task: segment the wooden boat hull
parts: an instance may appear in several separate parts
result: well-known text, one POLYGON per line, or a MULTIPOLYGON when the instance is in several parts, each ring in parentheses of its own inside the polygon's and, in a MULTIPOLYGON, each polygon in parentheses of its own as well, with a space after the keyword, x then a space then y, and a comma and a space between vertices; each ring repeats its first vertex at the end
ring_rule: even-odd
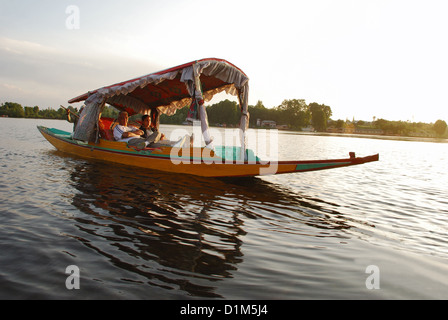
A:
POLYGON ((313 171, 356 165, 379 160, 379 154, 366 157, 358 158, 351 154, 350 158, 346 159, 293 161, 262 162, 258 160, 243 162, 225 160, 207 148, 177 148, 165 147, 141 150, 136 150, 128 147, 126 143, 99 139, 98 143, 86 143, 81 141, 73 140, 68 132, 38 126, 38 130, 57 150, 85 158, 89 158, 132 166, 180 174, 188 174, 207 177, 238 177, 313 171))

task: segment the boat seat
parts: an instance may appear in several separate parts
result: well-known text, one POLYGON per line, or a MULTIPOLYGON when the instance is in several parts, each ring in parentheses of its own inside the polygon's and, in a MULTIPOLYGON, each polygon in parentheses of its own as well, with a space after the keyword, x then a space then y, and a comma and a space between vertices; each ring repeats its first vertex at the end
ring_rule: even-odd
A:
POLYGON ((99 120, 98 124, 100 136, 103 139, 111 141, 114 141, 113 130, 116 124, 116 119, 112 118, 106 118, 104 117, 99 120))
MULTIPOLYGON (((215 149, 215 154, 225 160, 236 161, 240 159, 241 151, 241 147, 237 146, 216 146, 215 149)), ((247 159, 248 161, 259 162, 262 160, 259 157, 255 155, 254 151, 250 149, 246 149, 246 153, 247 159)))
MULTIPOLYGON (((113 118, 103 117, 99 120, 98 124, 100 136, 103 139, 111 141, 115 141, 114 137, 113 132, 114 127, 118 124, 117 119, 113 118)), ((134 121, 136 125, 141 125, 141 121, 136 120, 138 121, 134 121)))

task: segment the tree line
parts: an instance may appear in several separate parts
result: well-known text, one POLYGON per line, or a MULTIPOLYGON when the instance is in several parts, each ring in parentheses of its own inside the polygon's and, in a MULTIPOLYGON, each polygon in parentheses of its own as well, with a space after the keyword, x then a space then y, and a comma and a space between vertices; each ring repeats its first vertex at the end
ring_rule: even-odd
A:
MULTIPOLYGON (((325 131, 329 120, 332 114, 331 108, 325 105, 316 103, 306 104, 305 100, 301 99, 294 99, 290 100, 285 100, 278 107, 272 108, 266 108, 260 100, 255 106, 249 105, 248 110, 250 115, 249 120, 249 127, 260 127, 256 120, 269 120, 274 121, 278 124, 286 125, 290 130, 299 130, 304 127, 311 125, 318 131, 325 131)), ((225 125, 228 127, 238 127, 241 116, 241 111, 238 104, 234 101, 224 100, 207 107, 208 120, 211 125, 225 125)), ((165 115, 161 115, 161 123, 172 124, 182 124, 188 115, 189 105, 177 111, 175 115, 169 117, 165 115)))
POLYGON ((378 119, 367 125, 360 121, 357 123, 359 127, 372 127, 377 129, 381 129, 386 135, 416 136, 429 137, 448 137, 447 127, 447 123, 443 120, 438 120, 433 124, 429 124, 421 122, 395 121, 391 121, 383 119, 378 119))
MULTIPOLYGON (((419 136, 426 137, 443 137, 448 138, 448 126, 444 120, 438 120, 433 124, 419 122, 397 121, 391 121, 383 119, 378 119, 371 122, 362 121, 336 120, 331 119, 332 113, 331 107, 324 104, 320 104, 315 102, 307 104, 304 99, 294 99, 290 100, 284 100, 281 105, 273 108, 266 108, 260 100, 256 105, 249 105, 248 110, 250 115, 249 122, 250 127, 255 128, 260 127, 258 120, 270 120, 274 121, 279 125, 284 125, 290 130, 299 130, 311 126, 315 132, 326 132, 328 127, 334 127, 340 129, 351 127, 360 131, 367 131, 377 130, 386 135, 419 136)), ((228 127, 238 127, 241 116, 241 112, 239 106, 235 101, 224 100, 207 107, 208 120, 211 125, 221 125, 225 124, 228 127)), ((188 113, 189 107, 187 106, 177 111, 175 115, 171 116, 161 115, 161 123, 170 124, 182 124, 185 120, 188 113)))
MULTIPOLYGON (((260 100, 255 106, 249 106, 248 110, 250 114, 250 127, 257 127, 257 119, 266 120, 272 120, 281 125, 286 125, 289 130, 298 130, 310 126, 317 132, 326 132, 329 127, 343 128, 350 127, 366 132, 377 130, 386 135, 419 136, 424 137, 443 137, 448 138, 448 124, 443 120, 437 120, 434 124, 430 123, 402 121, 392 121, 383 119, 379 119, 369 122, 361 120, 357 121, 341 120, 335 120, 331 119, 332 113, 331 107, 324 104, 320 104, 315 102, 308 104, 302 99, 294 99, 290 100, 284 100, 281 105, 273 108, 266 108, 260 100)), ((228 116, 230 117, 231 123, 236 124, 239 122, 240 112, 236 103, 226 100, 208 108, 209 121, 212 123, 221 121, 220 114, 227 111, 228 116)))
MULTIPOLYGON (((280 106, 270 109, 265 107, 260 100, 255 106, 248 106, 248 110, 250 114, 249 123, 250 127, 257 127, 257 119, 266 120, 272 120, 279 124, 287 125, 291 130, 298 130, 311 124, 317 131, 325 131, 327 123, 331 116, 332 112, 329 106, 312 103, 307 105, 303 99, 294 99, 292 100, 284 100, 280 106)), ((4 116, 20 118, 67 119, 67 111, 61 107, 57 109, 41 109, 37 106, 31 107, 21 105, 14 102, 5 102, 0 107, 0 116, 4 116)), ((240 120, 241 114, 240 108, 235 101, 224 100, 207 107, 208 120, 211 125, 225 124, 226 126, 233 127, 238 126, 240 120)), ((163 124, 182 124, 186 119, 190 107, 187 105, 171 116, 161 115, 160 122, 163 124)), ((117 117, 118 111, 114 108, 110 106, 106 106, 102 112, 102 116, 107 117, 117 117)), ((78 109, 71 106, 67 108, 78 114, 78 109)))
MULTIPOLYGON (((61 107, 55 110, 51 108, 45 109, 40 109, 38 106, 30 107, 27 106, 23 107, 19 104, 14 102, 5 102, 0 105, 0 117, 5 116, 15 118, 24 118, 47 119, 54 119, 67 120, 67 110, 61 107)), ((112 107, 108 106, 104 108, 102 115, 105 117, 118 117, 118 111, 112 107)), ((71 110, 71 111, 76 114, 80 111, 78 109, 71 106, 70 105, 67 109, 71 110)))
MULTIPOLYGON (((382 130, 383 134, 408 136, 408 135, 431 136, 448 137, 447 125, 444 120, 438 120, 433 124, 399 121, 391 121, 383 119, 379 119, 372 122, 340 120, 331 120, 332 112, 331 107, 324 104, 314 103, 307 104, 304 99, 283 100, 282 105, 272 108, 266 108, 260 100, 254 105, 248 105, 249 117, 249 126, 253 128, 260 127, 257 119, 274 121, 279 125, 284 125, 290 130, 300 130, 311 125, 316 132, 325 132, 329 126, 341 129, 351 126, 360 129, 375 129, 382 130)), ((5 116, 19 118, 67 119, 67 111, 61 107, 57 109, 41 109, 37 106, 31 107, 25 106, 12 102, 5 102, 0 105, 0 117, 5 116)), ((224 125, 228 127, 238 127, 241 116, 239 105, 234 101, 224 100, 206 107, 210 125, 224 125)), ((171 116, 161 115, 160 124, 182 124, 186 119, 189 108, 188 104, 171 116)), ((102 116, 117 118, 118 110, 110 106, 106 106, 103 111, 102 116)), ((77 113, 79 109, 68 106, 70 110, 77 113)))

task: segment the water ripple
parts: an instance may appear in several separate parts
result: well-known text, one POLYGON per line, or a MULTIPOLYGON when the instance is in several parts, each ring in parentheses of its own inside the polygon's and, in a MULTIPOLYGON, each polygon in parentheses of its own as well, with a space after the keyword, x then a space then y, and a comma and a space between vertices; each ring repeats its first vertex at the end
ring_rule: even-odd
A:
MULTIPOLYGON (((0 262, 1 298, 134 298, 145 299, 226 298, 243 299, 297 298, 372 297, 365 291, 363 273, 367 264, 382 264, 388 274, 402 275, 408 254, 417 254, 419 263, 410 266, 426 268, 427 273, 418 277, 408 274, 408 279, 421 279, 420 284, 429 282, 437 288, 437 275, 445 272, 433 258, 448 259, 448 204, 445 195, 448 191, 446 172, 441 168, 448 158, 448 149, 424 144, 424 152, 417 154, 406 144, 360 139, 337 139, 339 146, 327 137, 307 137, 288 135, 289 142, 303 147, 287 155, 292 158, 305 158, 300 152, 307 151, 306 158, 322 158, 326 152, 333 155, 348 146, 362 152, 368 147, 388 148, 379 164, 369 165, 331 171, 247 179, 205 179, 194 177, 183 177, 81 159, 58 152, 42 138, 25 130, 28 138, 1 144, 0 183, 0 240, 4 245, 0 262), (65 266, 78 264, 82 273, 82 290, 78 294, 65 289, 65 266), (438 164, 429 160, 424 154, 437 154, 438 164), (318 142, 321 154, 313 154, 313 145, 318 142)), ((398 290, 386 289, 380 293, 386 298, 400 293, 406 297, 422 297, 413 290, 402 289, 402 283, 392 282, 398 290)))

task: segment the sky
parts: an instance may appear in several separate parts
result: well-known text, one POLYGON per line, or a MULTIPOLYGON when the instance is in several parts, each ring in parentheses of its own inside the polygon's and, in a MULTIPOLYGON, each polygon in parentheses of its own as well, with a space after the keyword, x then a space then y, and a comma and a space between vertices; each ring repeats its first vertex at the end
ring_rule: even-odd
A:
POLYGON ((439 119, 448 121, 448 101, 446 97, 448 86, 448 0, 296 0, 292 1, 210 0, 107 0, 84 1, 68 0, 0 0, 0 103, 11 101, 27 106, 58 109, 60 105, 67 106, 70 99, 91 90, 203 58, 222 58, 241 68, 250 78, 249 104, 254 105, 260 100, 266 108, 276 107, 286 99, 303 99, 308 103, 316 102, 330 106, 333 112, 332 119, 372 121, 373 117, 386 119, 432 123, 439 119))

